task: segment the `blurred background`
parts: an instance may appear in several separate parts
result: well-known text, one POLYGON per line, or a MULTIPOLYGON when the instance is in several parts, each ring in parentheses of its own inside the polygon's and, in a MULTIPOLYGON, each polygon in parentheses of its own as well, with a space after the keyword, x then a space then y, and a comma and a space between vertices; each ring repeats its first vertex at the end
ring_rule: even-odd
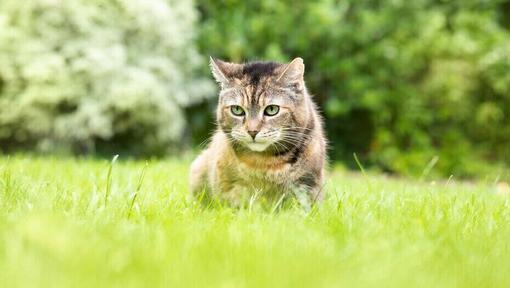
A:
POLYGON ((492 175, 507 177, 510 164, 510 0, 341 0, 297 1, 253 0, 197 1, 177 0, 0 0, 0 152, 6 154, 19 152, 109 156, 118 153, 135 157, 167 156, 198 149, 214 128, 213 114, 218 90, 209 73, 208 64, 209 55, 236 62, 255 60, 273 60, 286 62, 297 56, 305 59, 307 85, 323 112, 330 141, 330 157, 333 163, 356 168, 353 153, 370 169, 401 175, 420 176, 426 171, 441 177, 483 178, 492 175))

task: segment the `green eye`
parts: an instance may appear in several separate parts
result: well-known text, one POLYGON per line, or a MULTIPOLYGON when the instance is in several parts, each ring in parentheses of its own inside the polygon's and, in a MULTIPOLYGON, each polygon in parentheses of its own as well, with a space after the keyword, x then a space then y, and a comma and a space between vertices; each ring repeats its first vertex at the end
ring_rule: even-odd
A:
POLYGON ((231 112, 236 116, 243 116, 245 113, 242 107, 237 105, 232 105, 231 108, 231 112))
POLYGON ((266 107, 264 111, 264 114, 268 116, 273 116, 277 114, 279 112, 280 108, 278 105, 270 105, 266 107))

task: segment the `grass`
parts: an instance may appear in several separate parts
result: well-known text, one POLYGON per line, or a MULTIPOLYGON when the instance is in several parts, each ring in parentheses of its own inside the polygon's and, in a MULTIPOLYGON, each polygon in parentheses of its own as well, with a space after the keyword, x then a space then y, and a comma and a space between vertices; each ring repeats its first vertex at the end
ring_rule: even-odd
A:
POLYGON ((413 182, 379 176, 333 171, 326 187, 328 197, 321 206, 309 213, 293 207, 273 214, 256 206, 238 210, 226 207, 204 208, 188 199, 187 188, 187 171, 189 162, 181 160, 145 161, 126 161, 121 158, 115 163, 103 160, 15 156, 0 158, 0 287, 324 287, 510 287, 510 196, 497 194, 492 183, 457 183, 453 180, 434 183, 423 181, 413 182))

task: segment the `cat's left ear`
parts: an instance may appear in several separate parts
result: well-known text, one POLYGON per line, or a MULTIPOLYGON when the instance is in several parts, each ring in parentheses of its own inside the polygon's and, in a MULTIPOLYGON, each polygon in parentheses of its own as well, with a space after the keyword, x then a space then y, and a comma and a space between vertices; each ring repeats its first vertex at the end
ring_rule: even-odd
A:
POLYGON ((279 76, 278 76, 276 81, 281 83, 285 85, 291 85, 295 86, 296 85, 301 86, 304 82, 304 73, 305 67, 302 58, 298 57, 293 60, 285 66, 279 76))

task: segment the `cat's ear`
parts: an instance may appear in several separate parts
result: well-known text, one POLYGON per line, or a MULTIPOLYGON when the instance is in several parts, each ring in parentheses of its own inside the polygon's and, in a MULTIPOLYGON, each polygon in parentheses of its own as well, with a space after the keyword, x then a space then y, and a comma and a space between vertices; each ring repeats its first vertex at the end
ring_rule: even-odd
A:
POLYGON ((231 63, 226 62, 221 60, 210 57, 210 63, 211 71, 213 75, 216 80, 222 87, 229 84, 238 72, 242 65, 231 63))
POLYGON ((277 78, 277 82, 287 85, 293 85, 297 84, 300 85, 304 83, 304 71, 305 67, 302 58, 298 57, 293 60, 288 64, 284 66, 282 71, 277 78))

